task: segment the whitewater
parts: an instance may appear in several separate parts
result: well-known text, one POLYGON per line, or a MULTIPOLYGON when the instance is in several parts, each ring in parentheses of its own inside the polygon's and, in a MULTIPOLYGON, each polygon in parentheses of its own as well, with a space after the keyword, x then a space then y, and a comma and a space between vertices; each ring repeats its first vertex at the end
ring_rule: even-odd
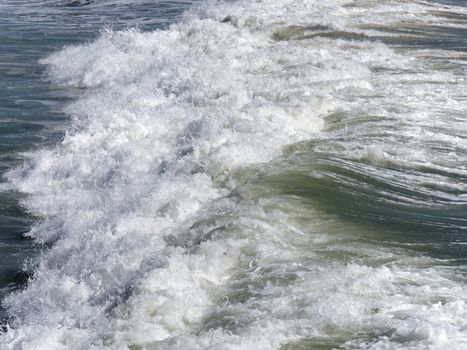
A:
MULTIPOLYGON (((48 84, 71 89, 74 99, 63 107, 68 117, 61 140, 28 152, 23 163, 8 171, 2 190, 23 193, 22 205, 36 220, 27 235, 41 248, 25 266, 32 271, 26 285, 3 298, 9 319, 0 338, 0 349, 48 350, 263 349, 467 349, 467 180, 467 40, 467 8, 459 1, 345 0, 240 0, 198 2, 175 22, 161 29, 143 30, 133 18, 126 29, 103 28, 97 37, 85 43, 71 44, 41 59, 48 84)), ((94 9, 125 5, 125 1, 74 2, 94 9)), ((157 2, 140 1, 141 6, 156 6, 157 2)))

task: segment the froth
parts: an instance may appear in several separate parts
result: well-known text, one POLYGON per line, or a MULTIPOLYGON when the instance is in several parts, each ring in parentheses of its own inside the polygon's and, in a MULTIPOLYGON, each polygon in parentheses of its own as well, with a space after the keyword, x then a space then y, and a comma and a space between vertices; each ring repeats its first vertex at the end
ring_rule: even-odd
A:
POLYGON ((345 29, 349 8, 341 6, 347 2, 281 1, 221 3, 203 6, 166 30, 105 32, 92 43, 65 48, 43 60, 53 83, 86 88, 79 100, 66 108, 74 120, 63 142, 51 149, 36 152, 24 167, 11 172, 8 179, 19 190, 29 195, 24 205, 41 219, 29 234, 40 242, 52 244, 37 260, 35 273, 25 290, 8 298, 6 303, 13 318, 10 330, 0 338, 4 349, 269 349, 315 336, 331 336, 336 329, 345 330, 344 346, 379 349, 401 343, 423 349, 424 344, 459 344, 465 322, 464 285, 443 269, 423 269, 424 258, 385 251, 376 247, 357 247, 387 256, 393 265, 370 267, 372 258, 342 263, 328 254, 352 248, 345 238, 322 234, 317 223, 309 220, 315 213, 295 198, 255 195, 255 188, 239 187, 249 171, 254 175, 265 164, 280 154, 284 146, 319 136, 326 116, 359 103, 354 94, 375 91, 372 68, 390 63, 401 68, 408 60, 381 43, 353 42, 338 38, 333 46, 321 38, 304 44, 301 40, 276 40, 273 34, 290 24, 345 29), (369 341, 364 337, 375 327, 378 333, 369 341), (405 268, 408 259, 414 268, 405 268))

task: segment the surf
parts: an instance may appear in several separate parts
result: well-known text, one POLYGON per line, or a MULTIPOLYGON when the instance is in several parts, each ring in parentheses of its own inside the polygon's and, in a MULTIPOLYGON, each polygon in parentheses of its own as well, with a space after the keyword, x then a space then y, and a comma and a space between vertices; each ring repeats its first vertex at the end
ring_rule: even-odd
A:
POLYGON ((181 21, 161 30, 105 30, 92 42, 66 47, 41 60, 52 84, 80 89, 79 97, 65 108, 72 121, 61 143, 34 152, 26 163, 7 174, 11 186, 27 196, 22 205, 39 219, 28 235, 47 248, 35 260, 34 274, 25 288, 4 300, 12 321, 0 339, 3 348, 91 349, 299 349, 313 346, 376 349, 387 347, 421 349, 465 346, 465 284, 462 267, 426 251, 438 244, 441 230, 457 225, 451 236, 462 240, 465 163, 461 159, 465 144, 463 120, 465 79, 455 62, 464 61, 464 53, 428 42, 421 49, 414 33, 394 43, 396 25, 405 21, 430 26, 433 20, 451 22, 435 11, 467 13, 464 7, 444 7, 421 2, 381 2, 370 4, 338 0, 329 2, 279 0, 275 1, 207 2, 185 13, 181 21), (435 239, 419 239, 413 227, 429 218, 436 229, 426 229, 435 239), (436 219, 437 208, 447 209, 436 219), (397 236, 411 234, 407 241, 397 236))

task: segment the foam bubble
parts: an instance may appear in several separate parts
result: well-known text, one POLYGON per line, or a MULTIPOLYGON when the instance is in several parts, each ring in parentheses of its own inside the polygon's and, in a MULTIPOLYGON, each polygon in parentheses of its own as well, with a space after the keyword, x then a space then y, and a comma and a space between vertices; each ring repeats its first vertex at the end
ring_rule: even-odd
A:
MULTIPOLYGON (((403 164, 430 157, 421 150, 388 142, 392 137, 369 138, 373 125, 381 133, 388 121, 411 122, 406 135, 420 135, 419 127, 434 120, 428 109, 448 95, 431 87, 452 82, 453 72, 429 74, 422 61, 377 42, 351 39, 364 30, 351 23, 369 17, 364 8, 347 1, 326 2, 284 0, 207 4, 167 29, 144 33, 135 29, 117 32, 107 31, 91 43, 66 48, 44 59, 51 80, 56 84, 86 88, 81 98, 66 109, 74 120, 63 142, 51 149, 37 151, 23 168, 10 172, 12 186, 29 195, 24 205, 41 219, 29 234, 39 242, 52 244, 37 260, 35 272, 26 289, 5 300, 13 319, 10 330, 0 338, 4 349, 277 349, 322 337, 348 348, 432 348, 465 344, 465 285, 450 268, 436 266, 433 260, 410 252, 358 241, 349 231, 361 229, 347 225, 337 234, 333 225, 342 224, 334 215, 327 216, 295 197, 277 195, 273 189, 243 182, 256 175, 288 145, 318 137, 335 141, 316 146, 316 152, 342 153, 355 159, 370 159, 372 164, 391 161, 403 164), (382 123, 331 130, 328 119, 338 113, 377 115, 382 123), (433 79, 421 91, 415 80, 433 79), (420 104, 425 96, 433 100, 424 107, 420 104), (402 104, 399 97, 409 94, 409 98, 402 104), (397 70, 398 77, 383 72, 397 70), (280 31, 287 40, 277 40, 280 31), (318 29, 322 36, 309 35, 318 29)), ((400 16, 407 19, 424 4, 410 4, 400 16)), ((459 108, 458 99, 446 100, 451 108, 459 108)), ((432 165, 442 167, 446 159, 441 157, 432 165)), ((394 11, 401 7, 392 2, 387 5, 394 11)), ((376 3, 377 15, 384 13, 376 3)))

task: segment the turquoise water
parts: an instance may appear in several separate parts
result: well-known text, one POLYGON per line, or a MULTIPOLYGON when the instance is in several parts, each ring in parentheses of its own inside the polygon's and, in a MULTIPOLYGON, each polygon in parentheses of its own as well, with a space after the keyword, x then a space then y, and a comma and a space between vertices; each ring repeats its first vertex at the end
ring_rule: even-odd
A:
POLYGON ((173 1, 6 1, 0 5, 0 154, 3 179, 0 206, 0 296, 3 301, 0 349, 462 349, 467 347, 467 161, 467 79, 467 8, 464 1, 301 1, 285 0, 209 2, 173 1))

